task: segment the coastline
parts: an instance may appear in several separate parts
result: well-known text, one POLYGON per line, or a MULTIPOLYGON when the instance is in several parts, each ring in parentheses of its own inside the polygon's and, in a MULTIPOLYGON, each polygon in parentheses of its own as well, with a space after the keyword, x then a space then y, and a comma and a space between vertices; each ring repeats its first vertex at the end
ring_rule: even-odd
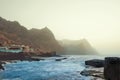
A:
POLYGON ((4 68, 4 64, 11 63, 13 63, 14 61, 14 63, 18 61, 38 61, 43 60, 45 59, 41 57, 60 57, 60 55, 57 55, 56 52, 44 52, 43 54, 39 55, 35 55, 35 53, 27 52, 14 53, 6 52, 0 52, 0 70, 6 70, 4 68), (34 55, 33 56, 33 54, 34 54, 34 55))
MULTIPOLYGON (((104 73, 104 67, 105 63, 104 65, 100 63, 102 63, 105 61, 100 59, 97 60, 98 57, 99 59, 99 55, 95 60, 95 57, 92 57, 92 60, 89 56, 88 58, 85 56, 86 57, 82 56, 72 56, 68 55, 70 56, 65 56, 57 57, 59 56, 46 57, 42 57, 36 56, 32 57, 32 60, 23 60, 23 62, 20 61, 20 63, 18 59, 18 61, 9 61, 7 62, 13 63, 15 64, 10 64, 11 66, 11 70, 16 64, 16 68, 22 65, 23 68, 24 68, 23 66, 25 66, 29 64, 29 67, 34 70, 35 67, 33 67, 35 64, 36 68, 36 69, 40 70, 40 73, 42 73, 41 68, 39 68, 43 66, 43 70, 44 68, 43 72, 43 74, 45 69, 45 71, 48 70, 49 74, 49 75, 47 74, 46 76, 52 75, 52 73, 54 70, 55 68, 55 72, 56 70, 60 70, 61 71, 63 69, 63 73, 64 71, 64 69, 68 71, 67 73, 70 74, 69 72, 71 69, 75 69, 77 71, 72 70, 74 71, 71 73, 76 73, 73 76, 78 76, 78 72, 80 77, 80 75, 86 78, 90 78, 90 80, 105 80, 104 73), (78 69, 74 67, 85 67, 82 69, 78 69), (60 65, 61 66, 64 67, 61 69, 60 65), (64 64, 63 66, 61 65, 64 64), (49 69, 50 66, 50 71, 49 69), (86 63, 87 61, 87 65, 86 63), (89 61, 89 65, 88 63, 89 61), (17 65, 18 64, 20 65, 17 65), (46 68, 47 67, 49 68, 46 68)), ((8 61, 3 61, 2 64, 4 64, 8 61)), ((112 58, 113 60, 113 57, 107 57, 109 60, 109 58, 111 59, 112 58)), ((22 69, 17 68, 20 70, 21 73, 22 69)), ((14 67, 12 71, 14 71, 15 68, 14 67)), ((114 59, 116 60, 116 56, 114 59)), ((24 69, 24 70, 28 70, 26 69, 28 68, 24 69)), ((82 80, 86 80, 88 79, 84 79, 82 80)), ((59 71, 56 72, 58 73, 59 73, 59 71)), ((8 68, 6 67, 5 67, 6 69, 8 68)), ((13 73, 8 73, 11 74, 13 73)), ((8 63, 7 65, 9 65, 8 63)), ((114 69, 113 67, 112 69, 114 69)), ((72 75, 70 76, 72 77, 72 75)))

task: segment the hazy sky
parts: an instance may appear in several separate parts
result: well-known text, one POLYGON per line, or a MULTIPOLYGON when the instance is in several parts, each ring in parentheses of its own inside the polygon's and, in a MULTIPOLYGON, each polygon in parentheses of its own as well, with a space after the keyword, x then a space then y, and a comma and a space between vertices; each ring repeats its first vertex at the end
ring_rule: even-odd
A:
POLYGON ((120 49, 120 0, 0 0, 0 16, 9 20, 16 20, 26 27, 30 29, 31 28, 38 28, 40 29, 46 26, 48 26, 48 28, 50 28, 55 35, 56 39, 72 39, 74 40, 84 38, 88 39, 89 42, 95 47, 101 51, 107 52, 108 51, 112 53, 112 51, 120 52, 119 47, 120 49))

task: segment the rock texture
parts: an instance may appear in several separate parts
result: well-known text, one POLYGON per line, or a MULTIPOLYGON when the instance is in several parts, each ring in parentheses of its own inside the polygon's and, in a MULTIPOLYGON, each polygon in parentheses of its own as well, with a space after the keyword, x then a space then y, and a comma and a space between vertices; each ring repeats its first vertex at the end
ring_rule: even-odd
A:
POLYGON ((120 58, 118 57, 106 57, 105 60, 104 73, 105 79, 108 80, 120 80, 120 58))
POLYGON ((87 76, 90 76, 93 78, 90 80, 105 80, 104 77, 103 72, 103 68, 89 68, 87 69, 86 69, 79 73, 84 76, 85 76, 89 77, 87 76))

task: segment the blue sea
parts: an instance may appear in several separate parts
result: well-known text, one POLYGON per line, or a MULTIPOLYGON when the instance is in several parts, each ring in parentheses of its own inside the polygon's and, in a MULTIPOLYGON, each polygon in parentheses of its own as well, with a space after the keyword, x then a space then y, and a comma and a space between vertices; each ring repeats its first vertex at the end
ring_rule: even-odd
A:
POLYGON ((84 62, 85 60, 94 59, 100 59, 104 57, 89 55, 89 56, 87 55, 83 56, 82 54, 81 56, 75 55, 65 55, 67 56, 57 57, 44 57, 44 60, 36 61, 30 61, 32 62, 26 61, 18 61, 15 63, 9 63, 4 65, 5 69, 4 71, 0 71, 0 80, 91 80, 91 77, 88 77, 80 75, 80 72, 85 69, 85 65, 84 62), (56 59, 59 59, 64 57, 68 58, 60 61, 56 61, 56 59))

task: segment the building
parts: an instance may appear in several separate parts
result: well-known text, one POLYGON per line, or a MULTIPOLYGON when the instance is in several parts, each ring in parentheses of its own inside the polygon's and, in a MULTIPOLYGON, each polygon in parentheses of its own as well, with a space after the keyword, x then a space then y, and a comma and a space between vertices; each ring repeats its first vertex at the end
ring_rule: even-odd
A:
POLYGON ((0 52, 4 52, 17 53, 26 52, 24 53, 34 52, 34 49, 30 48, 29 46, 21 45, 13 45, 9 46, 8 47, 6 46, 0 46, 0 52))
POLYGON ((0 52, 5 52, 14 53, 18 53, 23 52, 22 48, 18 48, 8 47, 0 47, 0 52))

